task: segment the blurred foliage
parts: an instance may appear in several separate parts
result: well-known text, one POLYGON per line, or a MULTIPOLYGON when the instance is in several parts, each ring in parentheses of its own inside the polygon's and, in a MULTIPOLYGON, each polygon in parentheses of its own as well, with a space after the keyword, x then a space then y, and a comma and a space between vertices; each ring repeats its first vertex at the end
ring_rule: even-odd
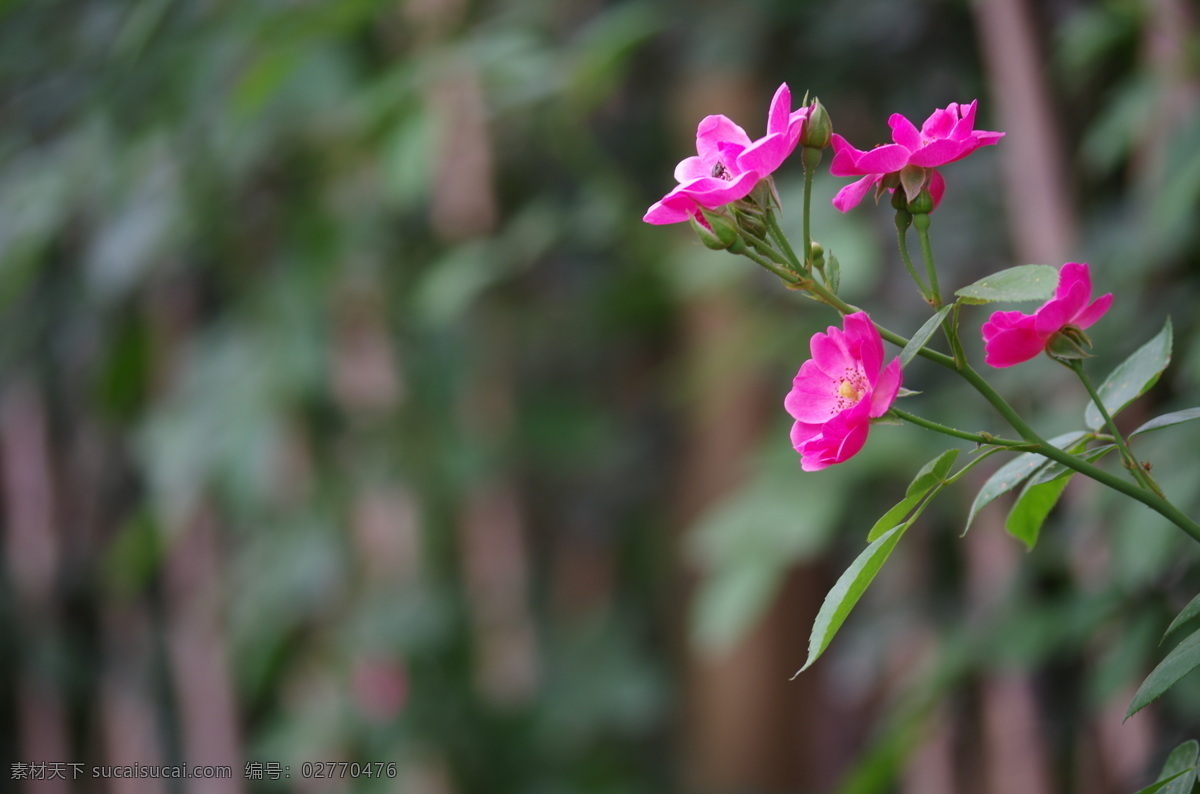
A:
MULTIPOLYGON (((681 658, 676 531, 689 411, 731 372, 767 373, 780 400, 813 332, 833 321, 741 263, 698 248, 684 231, 645 227, 639 220, 687 151, 686 97, 729 77, 764 103, 780 80, 822 96, 840 132, 862 145, 885 137, 887 112, 922 117, 931 108, 985 94, 967 2, 922 0, 726 3, 379 0, 177 3, 160 0, 9 0, 0 13, 0 403, 32 391, 44 412, 57 553, 49 608, 27 590, 17 494, 5 492, 1 736, 15 758, 24 745, 18 705, 33 678, 63 692, 73 762, 104 754, 105 683, 133 653, 144 676, 127 687, 151 709, 164 764, 185 758, 183 678, 170 651, 180 570, 199 572, 186 597, 217 606, 246 761, 395 760, 412 791, 658 793, 676 787, 681 658), (741 308, 745 322, 696 374, 683 372, 688 306, 715 294, 741 308), (209 569, 186 541, 206 519, 216 524, 215 560, 209 569), (132 651, 119 639, 145 629, 132 651)), ((1198 588, 1193 555, 1142 509, 1091 492, 1073 499, 988 619, 974 626, 963 613, 960 526, 970 495, 947 493, 921 520, 927 581, 886 583, 824 662, 835 685, 854 693, 879 677, 889 638, 928 621, 940 636, 937 656, 882 720, 845 790, 888 791, 928 705, 998 664, 1032 669, 1062 704, 1060 733, 1154 666, 1159 631, 1198 588), (1107 542, 1096 580, 1080 581, 1069 560, 1107 542)), ((1109 367, 1143 341, 1122 336, 1146 314, 1173 314, 1180 339, 1154 410, 1189 407, 1200 380, 1196 319, 1200 114, 1172 121, 1151 164, 1138 159, 1158 76, 1137 59, 1144 3, 1057 3, 1046 28, 1086 225, 1086 255, 1122 300, 1096 339, 1109 367)), ((882 428, 853 466, 808 480, 786 447, 786 419, 772 402, 750 477, 711 504, 684 535, 685 563, 702 571, 692 631, 706 652, 729 647, 755 621, 798 562, 853 560, 870 525, 940 444, 907 428, 882 428)), ((867 207, 844 217, 822 204, 813 229, 844 265, 843 294, 903 333, 920 326, 923 306, 900 291, 888 213, 867 207)), ((963 284, 1009 263, 992 158, 956 163, 952 194, 933 226, 945 283, 963 284)), ((923 370, 921 409, 985 427, 990 422, 923 370)), ((1200 716, 1187 678, 1159 706, 1164 722, 1195 732, 1200 716)), ((1152 460, 1189 460, 1195 435, 1165 432, 1143 442, 1152 460)), ((1160 481, 1195 514, 1194 470, 1164 466, 1160 481)), ((40 471, 17 440, 18 409, 5 427, 4 466, 40 471)), ((796 169, 779 177, 785 204, 799 203, 796 169)), ((815 191, 821 205, 841 181, 822 176, 815 191)), ((360 781, 361 790, 390 790, 388 781, 360 781)), ((1051 376, 1031 403, 1062 386, 1051 376)))

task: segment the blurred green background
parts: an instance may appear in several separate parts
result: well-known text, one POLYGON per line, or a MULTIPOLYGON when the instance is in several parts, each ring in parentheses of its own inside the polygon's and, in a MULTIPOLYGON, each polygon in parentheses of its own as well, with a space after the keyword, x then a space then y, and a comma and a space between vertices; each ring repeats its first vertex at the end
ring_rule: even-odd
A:
MULTIPOLYGON (((34 792, 384 791, 411 794, 1126 793, 1150 781, 1170 746, 1200 733, 1200 682, 1187 678, 1157 705, 1121 724, 1128 697, 1163 653, 1158 635, 1200 586, 1197 555, 1152 513, 1075 482, 1032 554, 1004 534, 999 506, 959 537, 972 489, 955 488, 924 516, 821 662, 794 681, 821 598, 920 464, 946 445, 909 427, 880 427, 854 462, 816 475, 800 472, 781 403, 813 332, 838 320, 743 260, 701 249, 686 228, 643 225, 706 113, 727 113, 758 137, 775 86, 820 95, 839 131, 862 149, 886 140, 892 111, 919 121, 950 102, 980 98, 979 128, 1006 130, 1004 141, 944 170, 949 191, 932 224, 943 285, 959 286, 1012 263, 1086 260, 1116 307, 1094 331, 1101 374, 1174 318, 1177 362, 1128 420, 1195 405, 1200 383, 1200 19, 1190 0, 806 0, 696 1, 238 0, 9 0, 0 6, 0 745, 10 763, 231 764, 233 781, 77 780, 3 784, 34 792), (305 780, 304 761, 395 762, 394 778, 305 780), (288 765, 290 778, 246 780, 247 764, 288 765)), ((814 235, 842 261, 844 297, 908 334, 928 313, 900 267, 886 206, 839 215, 827 203, 841 183, 823 170, 815 188, 814 235)), ((1085 398, 1045 360, 996 378, 1047 435, 1072 428, 1085 398)), ((905 372, 916 410, 972 429, 1002 429, 982 405, 919 361, 905 372)), ((1193 426, 1143 444, 1162 484, 1193 516, 1200 508, 1193 426)), ((777 174, 787 224, 799 224, 799 162, 777 174)))

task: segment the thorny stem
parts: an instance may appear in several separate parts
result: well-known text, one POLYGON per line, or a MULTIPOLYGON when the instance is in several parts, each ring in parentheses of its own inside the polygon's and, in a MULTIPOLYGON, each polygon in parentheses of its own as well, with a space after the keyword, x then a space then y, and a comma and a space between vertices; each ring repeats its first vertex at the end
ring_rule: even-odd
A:
POLYGON ((892 407, 889 413, 904 421, 950 436, 984 445, 1013 448, 1030 448, 1028 441, 999 438, 987 434, 973 433, 955 428, 914 415, 896 407, 892 407))

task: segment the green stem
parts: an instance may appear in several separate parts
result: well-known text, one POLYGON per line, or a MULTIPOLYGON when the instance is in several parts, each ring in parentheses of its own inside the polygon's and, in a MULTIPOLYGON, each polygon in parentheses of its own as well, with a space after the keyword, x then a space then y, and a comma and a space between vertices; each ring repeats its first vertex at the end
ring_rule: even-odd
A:
POLYGON ((930 217, 928 213, 918 213, 913 216, 914 224, 917 229, 929 280, 931 303, 934 308, 940 308, 942 303, 928 230, 930 225, 930 217))
POLYGON ((1075 359, 1070 362, 1069 367, 1081 381, 1105 422, 1124 461, 1131 474, 1139 484, 1160 496, 1164 496, 1162 490, 1149 474, 1141 465, 1132 452, 1125 438, 1119 431, 1097 390, 1086 373, 1081 360, 1075 359))
POLYGON ((930 293, 929 289, 921 278, 912 261, 907 244, 907 230, 912 223, 912 215, 905 210, 901 209, 896 212, 894 224, 896 228, 899 251, 904 265, 917 286, 923 298, 928 301, 930 300, 930 293))
MULTIPOLYGON (((1006 401, 966 362, 923 347, 919 355, 959 374, 994 407, 1030 446, 1030 450, 1042 455, 1142 503, 1173 523, 1196 541, 1200 543, 1200 524, 1190 518, 1164 497, 1110 473, 1049 443, 1034 431, 1006 401)), ((801 284, 816 297, 845 315, 859 311, 814 281, 786 272, 779 273, 773 263, 763 265, 794 285, 801 284)), ((876 324, 881 336, 892 344, 903 347, 909 343, 907 339, 876 324)))
POLYGON ((896 407, 892 407, 889 412, 897 418, 915 425, 946 435, 984 445, 991 445, 1001 447, 1015 447, 1026 448, 1030 446, 1027 441, 997 438, 988 434, 977 434, 944 425, 940 423, 917 416, 896 407))
POLYGON ((950 359, 952 367, 998 410, 1023 439, 1035 445, 1034 451, 1136 500, 1159 513, 1177 526, 1195 540, 1200 543, 1200 524, 1190 518, 1164 497, 1119 477, 1049 443, 1040 437, 982 377, 968 365, 955 366, 950 359))
POLYGON ((766 219, 768 231, 773 240, 779 245, 779 250, 786 257, 787 261, 796 272, 800 272, 804 267, 791 246, 786 236, 783 232, 773 211, 768 211, 766 215, 766 219))
POLYGON ((822 149, 805 146, 802 152, 802 162, 804 170, 803 221, 804 260, 806 265, 811 261, 810 211, 813 176, 822 159, 822 149))
POLYGON ((749 247, 740 252, 745 256, 776 275, 786 282, 792 285, 796 285, 801 282, 801 278, 795 273, 777 264, 770 258, 760 253, 754 248, 749 247))

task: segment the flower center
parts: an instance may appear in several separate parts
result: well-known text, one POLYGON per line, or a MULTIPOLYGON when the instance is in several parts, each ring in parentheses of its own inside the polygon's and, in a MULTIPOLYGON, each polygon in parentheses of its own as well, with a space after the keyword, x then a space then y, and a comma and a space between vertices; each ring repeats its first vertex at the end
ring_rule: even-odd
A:
POLYGON ((711 177, 718 178, 728 181, 732 181, 732 174, 724 164, 718 161, 713 166, 711 170, 711 177))
POLYGON ((868 391, 866 380, 862 373, 848 368, 845 372, 837 388, 836 411, 841 412, 857 404, 868 391))

